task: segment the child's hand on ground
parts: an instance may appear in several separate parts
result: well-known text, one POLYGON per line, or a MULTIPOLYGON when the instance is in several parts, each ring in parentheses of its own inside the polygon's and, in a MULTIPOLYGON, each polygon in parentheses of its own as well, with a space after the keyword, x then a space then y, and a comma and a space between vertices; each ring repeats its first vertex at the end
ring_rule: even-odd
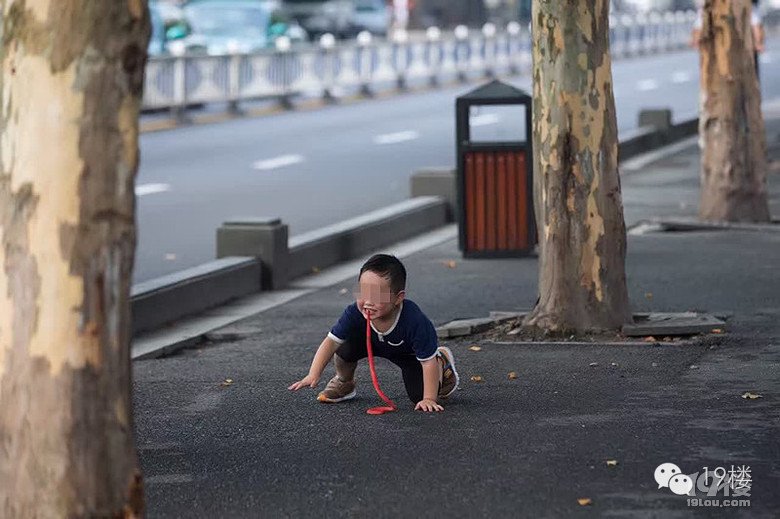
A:
POLYGON ((296 391, 302 388, 307 386, 312 388, 316 387, 319 382, 319 377, 316 377, 310 374, 299 381, 294 383, 287 388, 287 389, 296 391))
POLYGON ((433 400, 428 399, 424 399, 419 402, 415 405, 415 410, 420 410, 425 412, 442 411, 445 409, 443 407, 433 400))

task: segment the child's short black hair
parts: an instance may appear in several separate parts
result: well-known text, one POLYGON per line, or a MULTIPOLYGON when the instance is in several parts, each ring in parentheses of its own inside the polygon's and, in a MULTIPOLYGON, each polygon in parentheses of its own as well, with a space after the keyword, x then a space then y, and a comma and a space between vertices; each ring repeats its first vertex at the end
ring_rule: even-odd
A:
POLYGON ((391 289, 395 294, 405 289, 407 274, 404 266, 399 259, 394 256, 385 254, 376 254, 368 259, 360 269, 359 280, 364 272, 369 271, 381 276, 389 281, 391 289))

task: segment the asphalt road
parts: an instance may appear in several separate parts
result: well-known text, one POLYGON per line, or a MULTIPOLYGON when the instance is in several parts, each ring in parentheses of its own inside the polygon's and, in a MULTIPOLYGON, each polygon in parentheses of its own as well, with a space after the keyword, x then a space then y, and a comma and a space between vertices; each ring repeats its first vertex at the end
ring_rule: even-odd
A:
MULTIPOLYGON (((370 211, 408 198, 408 177, 417 169, 428 166, 452 166, 455 160, 454 125, 454 99, 477 85, 411 94, 348 105, 150 133, 141 136, 141 165, 137 183, 139 236, 134 281, 142 281, 209 261, 215 258, 215 230, 224 220, 237 216, 280 216, 294 235, 370 211)), ((624 133, 636 127, 638 110, 651 107, 670 107, 678 120, 695 114, 698 104, 698 66, 696 53, 686 51, 654 57, 643 57, 616 61, 613 66, 619 132, 624 133)), ((763 99, 780 98, 780 41, 774 40, 762 60, 763 99)), ((471 122, 485 138, 511 135, 511 121, 518 113, 481 112, 471 122)), ((529 88, 531 80, 527 76, 509 80, 521 88, 529 88)))
MULTIPOLYGON (((399 412, 380 417, 365 415, 365 409, 377 403, 364 362, 358 369, 358 398, 345 404, 325 405, 316 402, 312 389, 291 394, 285 387, 306 373, 315 348, 351 297, 340 290, 347 282, 327 287, 237 323, 234 338, 206 343, 168 358, 133 362, 136 439, 144 475, 148 517, 627 517, 660 518, 705 517, 776 518, 780 502, 779 441, 780 293, 776 272, 780 256, 780 233, 721 231, 629 235, 626 269, 633 311, 728 311, 727 332, 696 344, 644 343, 634 346, 602 345, 508 345, 479 341, 482 351, 471 351, 473 336, 450 342, 464 384, 436 416, 413 411, 405 396, 399 371, 379 358, 376 363, 383 390, 400 405, 399 412), (676 463, 686 475, 743 466, 752 472, 751 504, 727 508, 697 508, 654 481, 654 469, 664 463, 676 463), (752 401, 741 397, 748 390, 763 397, 752 401), (580 498, 592 499, 586 507, 577 503, 580 498)), ((530 309, 537 295, 538 263, 535 257, 486 260, 461 260, 455 239, 404 258, 409 273, 408 292, 437 325, 459 317, 482 317, 491 310, 530 309)), ((628 219, 693 214, 698 187, 697 154, 693 146, 624 178, 628 219)), ((780 176, 769 178, 774 215, 780 207, 780 176)), ((770 131, 772 142, 778 142, 777 124, 770 131)), ((723 490, 712 500, 723 503, 723 490)))

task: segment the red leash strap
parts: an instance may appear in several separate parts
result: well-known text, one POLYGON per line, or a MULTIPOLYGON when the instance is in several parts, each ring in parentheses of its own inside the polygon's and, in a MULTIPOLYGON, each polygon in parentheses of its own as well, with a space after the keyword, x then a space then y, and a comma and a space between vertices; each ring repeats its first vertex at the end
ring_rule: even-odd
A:
POLYGON ((366 342, 369 366, 373 384, 376 391, 379 396, 389 406, 380 406, 369 408, 366 413, 373 415, 379 415, 397 410, 397 406, 382 391, 379 385, 375 369, 371 337, 370 313, 366 311, 366 342))

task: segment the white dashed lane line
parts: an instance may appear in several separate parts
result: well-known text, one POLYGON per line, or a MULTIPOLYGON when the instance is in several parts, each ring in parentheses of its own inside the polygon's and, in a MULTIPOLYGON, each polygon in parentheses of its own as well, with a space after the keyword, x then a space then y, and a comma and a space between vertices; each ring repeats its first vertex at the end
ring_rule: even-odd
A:
POLYGON ((135 192, 136 196, 142 196, 170 191, 170 185, 162 183, 151 183, 149 184, 143 184, 135 186, 135 192))
POLYGON ((653 79, 644 79, 637 82, 636 89, 640 91, 648 91, 658 89, 659 85, 657 81, 653 79))
POLYGON ((256 161, 252 165, 253 169, 264 171, 276 169, 292 165, 303 162, 306 158, 301 155, 285 155, 269 159, 256 161))
POLYGON ((672 74, 671 79, 672 83, 677 83, 675 84, 683 83, 691 81, 693 77, 691 73, 684 71, 677 71, 672 74))
POLYGON ((398 132, 380 135, 374 137, 373 142, 378 145, 393 144, 414 140, 420 137, 418 131, 408 130, 398 132))

